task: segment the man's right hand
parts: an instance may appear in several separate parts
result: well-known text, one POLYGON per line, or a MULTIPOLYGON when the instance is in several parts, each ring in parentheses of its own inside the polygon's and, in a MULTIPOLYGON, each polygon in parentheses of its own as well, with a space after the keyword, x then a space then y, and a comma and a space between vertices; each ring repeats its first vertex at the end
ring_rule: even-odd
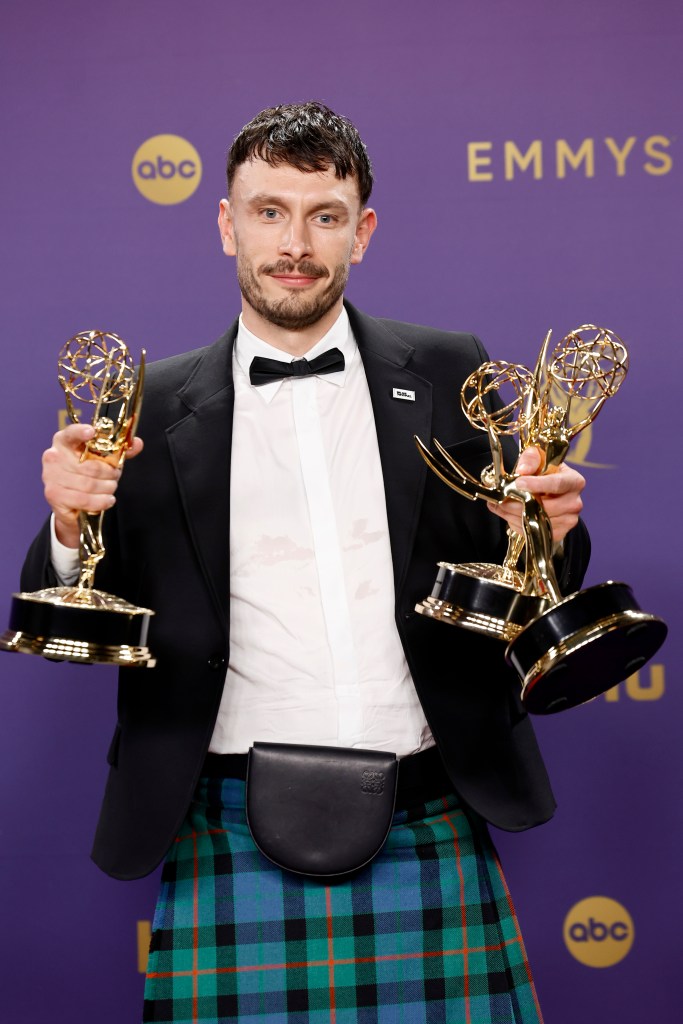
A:
MULTIPOLYGON (((84 424, 72 424, 55 434, 51 447, 44 452, 42 456, 44 495, 54 514, 55 529, 58 540, 67 547, 78 548, 80 535, 78 512, 97 513, 113 507, 121 470, 96 457, 80 461, 86 442, 95 436, 94 427, 84 424)), ((143 446, 142 440, 136 437, 125 457, 130 459, 140 453, 143 446)))

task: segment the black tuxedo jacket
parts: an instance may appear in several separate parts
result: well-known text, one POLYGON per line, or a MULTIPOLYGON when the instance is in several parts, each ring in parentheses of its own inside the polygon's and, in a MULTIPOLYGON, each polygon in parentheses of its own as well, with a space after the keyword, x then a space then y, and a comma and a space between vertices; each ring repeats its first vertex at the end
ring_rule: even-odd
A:
MULTIPOLYGON (((115 508, 105 516, 107 556, 98 571, 97 587, 156 610, 148 641, 158 661, 155 669, 123 669, 120 673, 117 728, 107 757, 111 767, 92 856, 107 873, 120 878, 140 877, 157 867, 178 832, 190 802, 213 729, 223 687, 229 652, 229 508, 233 391, 231 361, 236 324, 213 345, 150 365, 140 430, 145 452, 125 468, 115 508)), ((530 723, 520 703, 518 676, 505 665, 501 642, 420 617, 413 607, 432 591, 437 561, 501 561, 505 548, 504 525, 481 504, 458 496, 430 473, 415 448, 413 437, 438 438, 466 468, 477 474, 490 459, 487 437, 471 428, 460 410, 459 392, 466 377, 487 358, 477 338, 368 317, 347 306, 366 372, 375 418, 384 480, 394 571, 397 625, 420 701, 458 795, 484 818, 507 830, 523 830, 551 817, 555 804, 530 723), (415 402, 393 398, 394 388, 415 392, 415 402)), ((579 588, 588 556, 588 538, 581 525, 568 536, 559 582, 566 593, 579 588)), ((49 562, 49 529, 45 527, 30 549, 21 579, 27 591, 55 581, 49 562)))

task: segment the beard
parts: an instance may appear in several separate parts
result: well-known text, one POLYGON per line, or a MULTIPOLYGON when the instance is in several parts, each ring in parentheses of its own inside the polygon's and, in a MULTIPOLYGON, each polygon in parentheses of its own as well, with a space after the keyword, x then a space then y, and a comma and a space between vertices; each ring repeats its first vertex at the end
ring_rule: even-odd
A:
POLYGON ((252 308, 267 321, 281 328, 292 331, 302 330, 318 322, 337 302, 343 294, 349 275, 349 266, 345 263, 337 265, 331 276, 326 269, 310 261, 303 261, 297 264, 286 261, 281 261, 263 266, 258 273, 265 274, 290 274, 297 273, 303 276, 317 278, 330 277, 326 287, 314 296, 309 296, 297 290, 279 299, 267 298, 256 275, 247 261, 237 256, 237 277, 241 293, 252 308))

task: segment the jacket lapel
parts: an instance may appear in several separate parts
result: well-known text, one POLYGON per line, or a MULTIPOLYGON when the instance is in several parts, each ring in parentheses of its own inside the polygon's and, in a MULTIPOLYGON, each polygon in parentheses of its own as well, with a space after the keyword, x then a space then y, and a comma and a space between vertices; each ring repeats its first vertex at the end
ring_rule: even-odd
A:
POLYGON ((189 413, 166 431, 180 496, 188 527, 196 553, 222 623, 227 627, 229 620, 229 558, 230 472, 234 394, 232 374, 232 352, 238 326, 236 322, 228 332, 206 351, 189 379, 177 393, 189 413))
POLYGON ((415 350, 395 334, 383 323, 360 313, 347 303, 346 307, 364 365, 372 402, 383 474, 397 598, 403 586, 418 523, 427 469, 415 446, 414 435, 431 438, 432 408, 432 388, 430 383, 407 368, 415 350), (414 402, 395 397, 395 389, 414 393, 414 402))

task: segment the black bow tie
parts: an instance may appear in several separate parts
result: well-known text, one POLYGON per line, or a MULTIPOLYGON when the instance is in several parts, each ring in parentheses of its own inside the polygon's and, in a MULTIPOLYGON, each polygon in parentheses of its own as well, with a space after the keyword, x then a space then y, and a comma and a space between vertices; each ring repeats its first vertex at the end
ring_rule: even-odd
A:
POLYGON ((333 348, 309 361, 305 358, 297 359, 288 362, 256 356, 251 362, 249 372, 251 385, 258 386, 291 377, 300 377, 338 372, 344 369, 345 365, 344 354, 337 348, 333 348))

